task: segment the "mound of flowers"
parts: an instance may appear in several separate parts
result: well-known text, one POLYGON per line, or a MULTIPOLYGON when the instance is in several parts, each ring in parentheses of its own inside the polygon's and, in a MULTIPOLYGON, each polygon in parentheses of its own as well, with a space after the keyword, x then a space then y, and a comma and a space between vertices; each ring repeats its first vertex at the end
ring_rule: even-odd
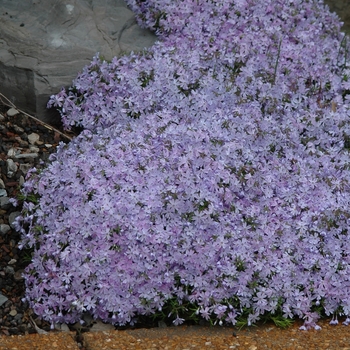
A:
POLYGON ((75 80, 72 87, 52 97, 48 106, 59 108, 65 127, 80 126, 84 131, 68 145, 61 144, 46 169, 41 172, 31 171, 23 188, 23 212, 17 223, 22 235, 22 247, 33 249, 32 261, 25 271, 26 297, 36 313, 49 322, 77 322, 86 311, 96 318, 119 325, 137 322, 138 316, 157 314, 177 325, 188 319, 204 318, 215 323, 251 324, 263 317, 269 317, 282 324, 295 317, 305 318, 305 328, 312 327, 322 314, 350 316, 349 163, 349 91, 347 57, 349 48, 338 18, 318 1, 226 0, 163 0, 143 1, 131 0, 127 2, 142 25, 156 31, 160 39, 151 49, 106 61, 97 55, 75 80))

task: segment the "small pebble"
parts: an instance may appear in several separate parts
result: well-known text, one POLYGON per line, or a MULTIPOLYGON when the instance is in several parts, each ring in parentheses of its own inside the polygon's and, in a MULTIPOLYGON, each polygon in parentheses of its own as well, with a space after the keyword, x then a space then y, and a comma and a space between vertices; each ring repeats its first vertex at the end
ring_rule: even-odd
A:
POLYGON ((18 168, 17 166, 12 159, 8 159, 6 160, 7 164, 7 177, 12 178, 15 173, 16 173, 18 168))
POLYGON ((30 133, 32 134, 28 135, 28 139, 29 143, 33 145, 38 142, 38 141, 40 138, 40 136, 39 135, 35 133, 30 133))
MULTIPOLYGON (((19 186, 22 186, 24 184, 25 180, 23 176, 21 175, 19 179, 19 186)), ((26 171, 23 170, 23 166, 22 169, 20 165, 20 170, 24 172, 22 173, 25 173, 26 174, 31 167, 31 165, 27 165, 26 163, 26 169, 25 169, 26 171)))
POLYGON ((8 209, 11 207, 11 203, 8 197, 0 197, 0 208, 3 209, 7 210, 8 209))
POLYGON ((5 273, 6 273, 12 276, 15 274, 14 268, 10 266, 6 266, 4 269, 5 273))
POLYGON ((15 228, 14 225, 14 223, 17 217, 20 216, 21 212, 15 211, 17 212, 12 212, 9 216, 8 220, 11 227, 14 228, 15 228))
POLYGON ((17 315, 17 311, 14 309, 10 311, 9 314, 9 315, 14 317, 15 316, 17 315))
POLYGON ((20 281, 24 279, 23 275, 24 271, 23 269, 16 271, 14 275, 14 279, 17 281, 20 281))
POLYGON ((14 157, 17 159, 33 158, 37 158, 38 156, 38 154, 36 153, 22 153, 24 154, 19 154, 14 157))
POLYGON ((37 147, 35 146, 30 146, 29 149, 31 152, 32 153, 37 153, 41 150, 37 147))
POLYGON ((0 293, 0 306, 4 304, 8 299, 7 297, 0 293))
MULTIPOLYGON (((28 174, 26 173, 32 168, 34 167, 30 164, 20 164, 19 169, 20 167, 20 169, 24 174, 28 174)), ((20 186, 23 185, 24 181, 23 175, 22 177, 22 182, 20 178, 20 186)))
POLYGON ((10 227, 9 225, 5 224, 0 224, 0 234, 5 235, 9 232, 11 228, 10 227))
POLYGON ((20 134, 24 132, 24 129, 16 125, 13 125, 13 129, 14 129, 16 133, 20 134))
POLYGON ((14 148, 10 148, 7 153, 7 156, 10 158, 12 158, 16 156, 17 152, 18 151, 14 148))
POLYGON ((19 112, 19 111, 14 108, 11 108, 7 111, 7 115, 10 117, 14 116, 20 113, 19 112))
POLYGON ((15 137, 15 139, 19 144, 21 147, 28 147, 29 143, 26 141, 21 139, 23 138, 19 137, 15 137))

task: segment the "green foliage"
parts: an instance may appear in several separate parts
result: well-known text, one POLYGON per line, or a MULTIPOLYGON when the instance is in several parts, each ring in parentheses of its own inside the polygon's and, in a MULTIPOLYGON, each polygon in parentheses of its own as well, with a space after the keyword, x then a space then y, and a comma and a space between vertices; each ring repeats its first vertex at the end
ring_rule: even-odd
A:
POLYGON ((17 200, 21 202, 26 201, 26 202, 30 202, 34 204, 38 204, 39 202, 40 197, 39 195, 35 193, 31 193, 27 195, 26 195, 21 192, 19 192, 17 196, 17 200))

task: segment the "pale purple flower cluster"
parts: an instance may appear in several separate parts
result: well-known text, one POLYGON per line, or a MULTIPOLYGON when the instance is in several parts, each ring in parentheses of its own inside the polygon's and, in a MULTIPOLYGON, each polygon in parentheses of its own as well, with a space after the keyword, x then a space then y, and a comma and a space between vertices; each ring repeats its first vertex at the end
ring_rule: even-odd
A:
MULTIPOLYGON (((97 56, 74 81, 74 87, 51 98, 50 105, 60 109, 65 126, 79 125, 85 130, 68 145, 60 145, 49 166, 39 174, 32 172, 23 189, 24 195, 37 194, 39 203, 25 202, 23 214, 19 222, 23 235, 22 245, 34 248, 33 260, 26 270, 27 298, 36 313, 51 322, 76 322, 86 310, 96 317, 117 324, 133 322, 138 316, 159 311, 170 298, 192 303, 203 318, 234 324, 245 309, 249 311, 248 324, 254 323, 263 314, 280 312, 285 317, 305 318, 305 327, 315 327, 320 307, 326 314, 350 314, 349 163, 349 119, 347 54, 349 47, 340 29, 339 19, 318 1, 233 0, 127 0, 143 26, 156 30, 160 39, 153 47, 140 54, 132 54, 107 62, 97 56)), ((175 324, 181 323, 184 319, 175 314, 175 324)))

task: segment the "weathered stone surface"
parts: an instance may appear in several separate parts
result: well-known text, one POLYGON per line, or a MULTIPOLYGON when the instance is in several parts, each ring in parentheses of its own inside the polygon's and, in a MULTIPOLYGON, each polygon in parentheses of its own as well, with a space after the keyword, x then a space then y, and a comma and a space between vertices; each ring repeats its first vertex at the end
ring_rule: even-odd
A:
POLYGON ((53 122, 58 117, 58 113, 45 109, 49 96, 60 91, 61 87, 68 87, 81 69, 92 60, 93 56, 98 52, 107 59, 132 51, 136 52, 153 45, 156 40, 156 36, 148 30, 142 29, 137 25, 133 15, 123 0, 37 0, 23 1, 1 0, 0 21, 0 91, 18 107, 32 114, 45 121, 53 122))

